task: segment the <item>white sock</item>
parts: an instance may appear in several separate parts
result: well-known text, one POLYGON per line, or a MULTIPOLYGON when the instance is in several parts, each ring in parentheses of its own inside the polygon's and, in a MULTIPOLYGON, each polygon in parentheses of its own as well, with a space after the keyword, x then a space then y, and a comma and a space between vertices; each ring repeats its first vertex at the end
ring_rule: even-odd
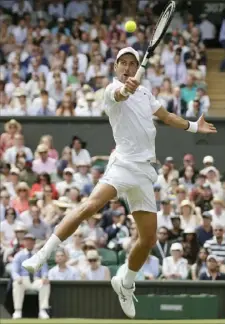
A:
POLYGON ((135 280, 137 273, 138 272, 133 271, 128 268, 128 266, 126 266, 124 270, 124 275, 122 281, 124 287, 129 289, 132 288, 135 281, 135 280))
POLYGON ((47 257, 50 257, 51 254, 55 249, 61 242, 61 240, 54 234, 52 234, 46 243, 41 250, 45 251, 47 255, 47 257))

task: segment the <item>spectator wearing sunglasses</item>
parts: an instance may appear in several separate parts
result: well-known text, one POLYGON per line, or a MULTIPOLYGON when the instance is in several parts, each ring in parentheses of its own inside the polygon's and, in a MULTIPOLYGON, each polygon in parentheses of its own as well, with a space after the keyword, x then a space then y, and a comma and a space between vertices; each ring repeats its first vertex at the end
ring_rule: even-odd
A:
POLYGON ((86 273, 86 280, 110 280, 111 276, 110 277, 110 272, 108 268, 109 267, 103 266, 101 264, 101 259, 97 251, 96 250, 92 250, 87 252, 87 259, 89 264, 89 268, 86 273))
POLYGON ((214 237, 210 240, 206 241, 204 246, 207 246, 208 251, 209 249, 210 254, 217 256, 221 261, 222 263, 225 259, 225 244, 224 229, 222 225, 220 224, 215 224, 213 228, 214 230, 214 237))

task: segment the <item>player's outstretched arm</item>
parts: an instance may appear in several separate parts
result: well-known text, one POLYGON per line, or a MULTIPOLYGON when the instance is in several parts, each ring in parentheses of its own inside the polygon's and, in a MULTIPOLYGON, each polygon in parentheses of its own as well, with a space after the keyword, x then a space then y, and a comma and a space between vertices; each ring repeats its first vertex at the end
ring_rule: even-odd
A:
POLYGON ((156 111, 154 115, 156 116, 162 121, 166 124, 173 127, 178 128, 195 133, 217 133, 217 131, 213 124, 207 123, 205 120, 203 115, 195 122, 191 122, 182 118, 182 117, 176 115, 172 113, 170 113, 165 109, 162 107, 156 111))

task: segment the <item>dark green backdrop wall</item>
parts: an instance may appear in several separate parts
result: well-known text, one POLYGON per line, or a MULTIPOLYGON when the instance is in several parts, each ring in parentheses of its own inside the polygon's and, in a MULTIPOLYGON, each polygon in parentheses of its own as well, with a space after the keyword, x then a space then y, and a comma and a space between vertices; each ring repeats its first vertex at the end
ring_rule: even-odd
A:
MULTIPOLYGON (((58 117, 18 117, 17 120, 22 124, 27 146, 31 147, 34 151, 38 143, 40 137, 44 134, 51 134, 54 138, 54 144, 57 150, 61 151, 65 145, 69 145, 73 135, 79 135, 83 140, 87 141, 89 150, 92 155, 109 154, 114 147, 114 142, 110 125, 107 118, 101 117, 84 118, 58 117)), ((157 131, 156 148, 157 158, 162 162, 166 156, 173 156, 179 166, 182 162, 182 158, 185 153, 193 153, 196 157, 197 166, 202 167, 202 160, 205 155, 214 155, 217 167, 221 170, 225 172, 225 119, 210 119, 218 129, 218 133, 214 135, 194 134, 179 130, 166 126, 160 122, 156 122, 157 131)), ((0 117, 0 133, 4 132, 4 123, 10 118, 0 117)))

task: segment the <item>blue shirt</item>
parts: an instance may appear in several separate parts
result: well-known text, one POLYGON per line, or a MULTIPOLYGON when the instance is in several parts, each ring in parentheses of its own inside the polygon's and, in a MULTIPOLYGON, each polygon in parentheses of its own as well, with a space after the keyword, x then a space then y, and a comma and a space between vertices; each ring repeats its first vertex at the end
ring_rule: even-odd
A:
POLYGON ((181 91, 181 99, 182 99, 187 103, 191 102, 190 101, 195 99, 196 95, 197 87, 193 86, 191 89, 187 87, 182 88, 181 91))
MULTIPOLYGON (((17 279, 19 277, 29 277, 29 272, 25 269, 22 266, 23 261, 27 260, 29 257, 29 253, 27 249, 23 249, 23 250, 17 253, 14 258, 12 264, 12 276, 13 280, 17 279)), ((39 271, 34 274, 34 277, 45 278, 49 277, 48 276, 48 267, 46 263, 45 263, 39 271)))
POLYGON ((213 236, 213 231, 211 227, 211 230, 208 232, 206 232, 204 228, 202 227, 204 226, 199 226, 196 231, 198 241, 201 246, 203 246, 206 241, 211 239, 213 236))

